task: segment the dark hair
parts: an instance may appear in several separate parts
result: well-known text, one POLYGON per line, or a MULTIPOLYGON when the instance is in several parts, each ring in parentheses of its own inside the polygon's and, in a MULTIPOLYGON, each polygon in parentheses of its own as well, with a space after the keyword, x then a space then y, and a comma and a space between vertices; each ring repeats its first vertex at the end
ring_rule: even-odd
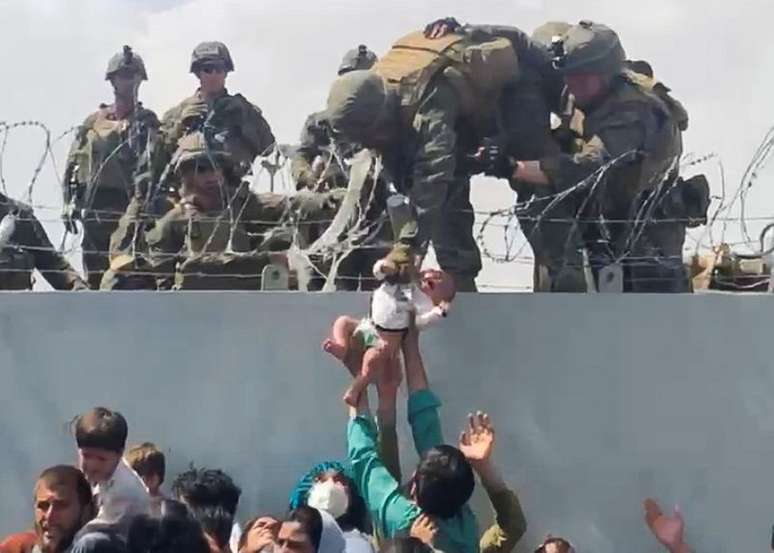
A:
POLYGON ((225 472, 215 469, 197 469, 192 466, 189 470, 179 475, 172 484, 172 492, 176 498, 184 502, 208 535, 212 536, 222 548, 228 543, 240 496, 241 490, 225 472))
POLYGON ((237 486, 229 475, 219 469, 196 468, 192 466, 188 470, 178 475, 172 484, 172 491, 175 496, 190 506, 220 506, 233 515, 236 511, 241 493, 241 489, 237 486))
POLYGON ((61 485, 74 488, 78 498, 79 503, 82 507, 92 504, 92 492, 90 486, 82 472, 73 466, 63 465, 58 465, 46 469, 41 473, 37 480, 35 488, 36 492, 39 484, 44 483, 48 486, 61 485))
POLYGON ((284 522, 296 522, 300 524, 305 532, 308 536, 316 552, 319 547, 322 535, 323 525, 322 516, 318 510, 305 505, 297 508, 291 511, 284 522))
POLYGON ((163 483, 165 476, 165 455, 152 443, 147 442, 131 447, 125 454, 125 459, 135 472, 144 477, 155 475, 159 477, 161 483, 163 483))
POLYGON ((470 498, 474 488, 475 482, 472 469, 462 453, 457 449, 448 445, 442 445, 431 448, 423 455, 413 480, 416 485, 416 500, 419 507, 429 515, 447 519, 455 515, 470 498))
POLYGON ((129 553, 209 553, 209 547, 203 533, 201 525, 190 515, 185 506, 175 501, 166 500, 161 503, 161 516, 156 518, 145 515, 140 515, 133 520, 128 533, 127 548, 129 553))
POLYGON ((434 549, 429 546, 417 538, 413 537, 402 537, 385 541, 379 549, 379 553, 433 553, 434 549))
POLYGON ((124 449, 128 433, 128 427, 125 418, 118 412, 102 407, 97 407, 77 417, 74 421, 74 426, 76 441, 79 448, 92 447, 112 451, 121 454, 124 449))

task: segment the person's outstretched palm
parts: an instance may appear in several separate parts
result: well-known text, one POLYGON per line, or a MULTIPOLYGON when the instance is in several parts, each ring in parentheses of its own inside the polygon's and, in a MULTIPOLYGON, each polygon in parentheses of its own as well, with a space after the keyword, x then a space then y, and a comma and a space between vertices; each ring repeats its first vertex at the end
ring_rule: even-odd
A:
POLYGON ((654 536, 665 546, 671 551, 676 551, 683 542, 684 526, 684 522, 681 511, 676 507, 673 516, 666 516, 656 501, 649 498, 644 501, 645 517, 646 522, 654 536))
POLYGON ((495 443, 495 431, 488 414, 480 412, 469 415, 469 424, 467 429, 461 434, 459 442, 459 448, 467 460, 472 463, 477 463, 488 461, 492 454, 495 443))

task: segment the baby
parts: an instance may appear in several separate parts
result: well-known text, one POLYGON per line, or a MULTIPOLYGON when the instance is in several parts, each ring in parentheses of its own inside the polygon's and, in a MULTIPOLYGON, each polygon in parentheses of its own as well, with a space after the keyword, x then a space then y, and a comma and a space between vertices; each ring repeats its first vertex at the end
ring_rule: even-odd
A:
POLYGON ((376 380, 377 376, 395 361, 400 350, 402 340, 410 325, 413 316, 417 329, 424 329, 445 317, 456 292, 452 277, 441 270, 429 270, 417 271, 408 255, 395 249, 387 257, 378 261, 374 266, 374 276, 383 282, 372 294, 369 317, 360 320, 347 316, 339 316, 333 324, 331 337, 323 342, 323 349, 343 362, 355 377, 344 397, 345 402, 354 406, 368 385, 376 380))

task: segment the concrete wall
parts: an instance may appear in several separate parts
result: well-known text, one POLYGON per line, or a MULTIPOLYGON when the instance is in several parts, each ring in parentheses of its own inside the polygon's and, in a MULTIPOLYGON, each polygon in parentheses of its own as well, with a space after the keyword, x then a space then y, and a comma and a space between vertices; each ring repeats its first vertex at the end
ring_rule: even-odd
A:
MULTIPOLYGON (((531 528, 519 550, 528 551, 548 531, 572 537, 581 551, 645 553, 658 549, 642 523, 640 500, 651 494, 669 506, 679 501, 687 515, 689 540, 702 552, 766 551, 774 512, 771 471, 774 452, 774 376, 771 365, 774 296, 611 296, 481 295, 459 298, 452 317, 422 340, 433 384, 445 401, 443 414, 447 436, 456 436, 469 409, 484 408, 491 412, 498 429, 497 457, 509 481, 520 491, 531 528)), ((37 473, 47 465, 74 461, 74 445, 64 426, 74 414, 101 403, 123 411, 130 423, 130 442, 153 440, 168 451, 170 477, 192 461, 232 472, 243 488, 242 518, 259 510, 281 512, 294 481, 312 462, 344 455, 345 414, 339 399, 346 382, 344 371, 318 349, 332 319, 339 313, 364 313, 368 297, 360 295, 207 293, 37 294, 0 295, 0 444, 0 534, 24 529, 31 521, 31 489, 37 473)), ((407 467, 416 461, 406 441, 402 448, 407 467)))

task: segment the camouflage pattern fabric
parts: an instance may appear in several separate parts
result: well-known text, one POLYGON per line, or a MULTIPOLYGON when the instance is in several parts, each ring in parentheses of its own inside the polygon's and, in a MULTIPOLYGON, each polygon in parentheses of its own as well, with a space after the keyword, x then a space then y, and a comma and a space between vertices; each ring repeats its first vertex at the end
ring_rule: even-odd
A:
POLYGON ((91 288, 99 288, 103 273, 108 267, 110 238, 133 196, 144 192, 160 172, 152 167, 159 155, 157 135, 160 124, 155 113, 139 105, 137 110, 126 118, 120 119, 116 116, 114 106, 101 105, 98 111, 88 117, 79 128, 68 155, 63 186, 64 198, 73 204, 75 209, 82 212, 83 236, 83 263, 91 288))
POLYGON ((37 269, 53 288, 59 290, 87 290, 88 286, 66 259, 55 249, 38 219, 35 216, 31 207, 0 194, 0 222, 9 213, 15 214, 16 218, 15 230, 6 245, 0 249, 0 290, 30 290, 32 286, 32 272, 37 269))
MULTIPOLYGON (((565 190, 588 177, 611 160, 625 155, 631 159, 618 165, 609 172, 592 205, 597 214, 601 213, 608 220, 632 220, 645 199, 661 186, 667 192, 676 177, 675 164, 682 152, 682 142, 679 125, 666 103, 655 94, 621 75, 616 77, 607 96, 585 112, 581 150, 573 155, 562 154, 541 159, 541 167, 553 184, 555 191, 565 190)), ((624 287, 628 291, 681 292, 688 291, 688 282, 682 262, 682 246, 685 235, 685 223, 659 221, 657 210, 635 244, 626 244, 634 229, 632 223, 610 223, 609 227, 613 251, 620 256, 628 245, 630 258, 652 257, 652 261, 636 260, 627 270, 628 277, 624 287)), ((598 242, 597 229, 585 227, 586 242, 598 242)), ((601 260, 592 265, 604 264, 610 254, 591 252, 592 257, 600 256, 601 260)), ((593 212, 580 215, 586 218, 594 216, 593 212)))
POLYGON ((199 91, 165 113, 162 120, 162 129, 163 143, 170 158, 177 149, 179 141, 184 135, 201 130, 212 140, 219 142, 232 157, 239 177, 247 174, 256 156, 267 153, 276 141, 269 126, 259 108, 248 101, 241 94, 231 95, 225 89, 220 96, 208 102, 199 91))

